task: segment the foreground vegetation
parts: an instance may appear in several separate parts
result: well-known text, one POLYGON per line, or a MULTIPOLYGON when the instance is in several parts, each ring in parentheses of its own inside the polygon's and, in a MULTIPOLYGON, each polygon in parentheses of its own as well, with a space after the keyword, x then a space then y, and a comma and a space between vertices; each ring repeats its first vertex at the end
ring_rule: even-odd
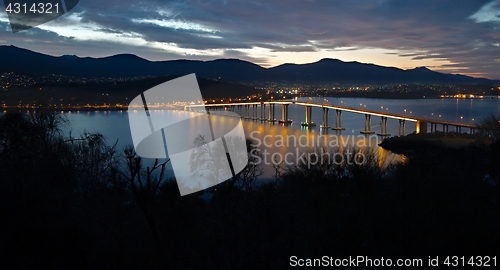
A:
POLYGON ((425 258, 438 255, 500 255, 500 142, 498 138, 486 147, 474 146, 456 149, 440 147, 426 148, 407 157, 404 163, 381 169, 375 157, 368 152, 366 163, 341 166, 328 164, 319 164, 309 168, 302 166, 278 168, 275 181, 254 185, 259 173, 259 166, 250 166, 238 176, 207 191, 180 197, 175 180, 162 178, 167 163, 146 164, 129 148, 122 151, 106 145, 101 135, 87 133, 78 138, 64 136, 61 130, 64 120, 60 115, 48 114, 9 114, 0 115, 0 268, 97 268, 124 269, 135 268, 226 269, 283 268, 289 265, 290 255, 302 258, 320 258, 324 255, 339 258, 361 255, 377 258, 425 258), (211 195, 211 200, 201 199, 207 194, 211 195))

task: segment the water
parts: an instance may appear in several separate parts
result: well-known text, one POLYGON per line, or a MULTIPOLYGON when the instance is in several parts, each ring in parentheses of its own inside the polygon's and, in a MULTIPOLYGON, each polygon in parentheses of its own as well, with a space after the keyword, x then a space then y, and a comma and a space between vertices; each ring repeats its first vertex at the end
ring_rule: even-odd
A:
MULTIPOLYGON (((341 105, 356 108, 365 109, 398 114, 416 117, 425 117, 431 119, 476 124, 482 119, 492 114, 495 116, 500 116, 500 99, 496 97, 488 99, 380 99, 358 98, 302 98, 297 100, 308 101, 327 102, 336 105, 341 105)), ((347 113, 343 112, 343 124, 347 131, 358 133, 363 129, 364 116, 360 114, 347 113)), ((388 133, 398 135, 398 120, 388 119, 388 133)), ((380 118, 376 117, 372 117, 372 130, 376 131, 380 131, 380 118)), ((304 119, 305 109, 294 110, 293 119, 304 119)), ((313 120, 317 123, 321 123, 321 109, 317 108, 313 113, 313 120)), ((408 122, 406 132, 410 133, 415 131, 415 126, 408 122)), ((330 112, 330 126, 335 122, 334 113, 330 112)))
POLYGON ((69 112, 62 112, 70 122, 68 130, 75 137, 77 137, 85 131, 92 132, 99 132, 104 136, 108 144, 112 145, 117 143, 117 149, 122 149, 126 146, 132 144, 132 139, 130 131, 127 111, 73 111, 69 112))
MULTIPOLYGON (((343 112, 343 125, 346 129, 340 132, 329 129, 325 130, 319 128, 322 118, 321 108, 313 108, 312 119, 317 125, 316 127, 306 128, 300 126, 300 122, 305 121, 305 108, 297 105, 289 105, 289 118, 294 121, 289 127, 277 124, 242 119, 246 137, 256 141, 263 155, 260 161, 268 163, 264 167, 264 177, 271 178, 274 172, 271 165, 276 158, 286 161, 285 156, 292 163, 297 162, 297 156, 304 152, 313 150, 349 147, 349 146, 372 147, 377 155, 386 162, 400 161, 400 156, 382 150, 377 146, 381 139, 375 135, 367 137, 360 134, 364 127, 364 116, 359 114, 343 112)), ((400 114, 404 115, 464 123, 477 123, 483 118, 492 114, 496 116, 500 115, 500 98, 486 99, 379 99, 357 98, 303 98, 297 100, 305 101, 328 102, 332 104, 400 114)), ((132 144, 127 111, 73 111, 64 113, 70 123, 73 136, 81 134, 84 130, 98 132, 104 135, 109 145, 117 142, 117 149, 122 149, 126 146, 132 144)), ((388 119, 388 132, 394 135, 398 135, 398 120, 388 119)), ((376 132, 380 132, 379 117, 373 117, 371 129, 376 132)), ((406 134, 410 133, 415 131, 415 125, 410 121, 406 127, 406 134)), ((335 125, 335 113, 330 111, 330 127, 335 125)), ((281 117, 281 106, 277 105, 275 113, 277 119, 281 117)), ((189 112, 164 111, 165 115, 174 114, 184 114, 189 112)), ((221 121, 238 121, 233 118, 221 121)), ((178 137, 186 136, 179 132, 178 137)))

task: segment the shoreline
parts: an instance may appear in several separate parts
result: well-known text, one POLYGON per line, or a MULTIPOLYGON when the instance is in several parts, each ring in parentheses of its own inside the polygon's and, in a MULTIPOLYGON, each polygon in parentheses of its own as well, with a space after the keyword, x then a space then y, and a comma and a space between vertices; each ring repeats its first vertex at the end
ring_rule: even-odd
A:
POLYGON ((62 108, 58 109, 50 108, 2 108, 0 111, 5 113, 6 112, 59 112, 77 112, 82 111, 86 112, 95 111, 128 111, 128 108, 123 108, 112 107, 108 108, 62 108))
POLYGON ((381 147, 396 154, 413 155, 431 149, 461 149, 473 146, 478 147, 484 145, 488 145, 492 141, 485 139, 481 139, 480 135, 476 134, 460 133, 453 132, 447 133, 438 132, 434 133, 417 134, 413 133, 400 137, 393 137, 385 139, 378 145, 381 147))

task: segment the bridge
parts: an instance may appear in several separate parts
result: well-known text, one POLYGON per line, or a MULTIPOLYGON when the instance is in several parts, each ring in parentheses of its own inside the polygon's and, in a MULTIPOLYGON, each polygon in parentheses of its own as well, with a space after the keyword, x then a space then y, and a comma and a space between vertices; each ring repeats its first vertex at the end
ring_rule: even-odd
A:
POLYGON ((243 119, 247 119, 274 122, 278 121, 280 124, 287 125, 293 122, 288 116, 288 107, 291 105, 297 105, 305 107, 305 121, 301 122, 301 126, 311 127, 317 125, 312 120, 312 107, 322 108, 322 121, 320 128, 325 129, 329 129, 329 110, 335 111, 335 126, 331 128, 334 130, 346 130, 342 125, 342 113, 345 112, 355 113, 364 115, 364 129, 360 132, 363 134, 373 134, 376 132, 371 129, 371 121, 372 117, 380 117, 381 121, 381 132, 376 134, 383 136, 392 136, 388 132, 387 119, 395 119, 399 121, 398 136, 405 135, 406 123, 414 121, 416 133, 427 133, 429 124, 431 133, 438 131, 438 125, 442 127, 442 132, 450 132, 449 127, 454 127, 456 132, 462 132, 462 128, 467 128, 470 134, 474 134, 475 130, 478 129, 478 125, 455 122, 444 121, 385 112, 335 105, 329 103, 296 101, 268 101, 266 102, 228 103, 208 104, 197 104, 184 106, 184 110, 191 111, 204 110, 213 111, 230 111, 238 113, 243 119), (282 105, 280 120, 276 120, 275 109, 276 105, 282 105))

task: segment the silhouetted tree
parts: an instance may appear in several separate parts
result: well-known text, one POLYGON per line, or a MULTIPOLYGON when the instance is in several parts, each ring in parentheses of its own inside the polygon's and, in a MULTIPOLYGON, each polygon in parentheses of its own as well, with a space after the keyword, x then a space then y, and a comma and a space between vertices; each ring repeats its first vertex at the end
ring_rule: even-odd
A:
POLYGON ((479 130, 479 131, 484 137, 489 138, 493 140, 500 140, 500 117, 496 117, 493 115, 489 115, 491 116, 486 117, 480 121, 478 125, 480 129, 479 130))
POLYGON ((132 192, 135 201, 144 214, 154 239, 159 239, 160 236, 157 229, 154 216, 154 208, 157 197, 160 190, 160 186, 164 180, 165 168, 166 164, 171 160, 169 159, 161 163, 156 159, 151 167, 147 166, 145 170, 144 170, 141 157, 137 155, 133 147, 129 146, 124 149, 124 153, 126 160, 126 171, 120 175, 123 175, 129 184, 129 187, 132 192))

